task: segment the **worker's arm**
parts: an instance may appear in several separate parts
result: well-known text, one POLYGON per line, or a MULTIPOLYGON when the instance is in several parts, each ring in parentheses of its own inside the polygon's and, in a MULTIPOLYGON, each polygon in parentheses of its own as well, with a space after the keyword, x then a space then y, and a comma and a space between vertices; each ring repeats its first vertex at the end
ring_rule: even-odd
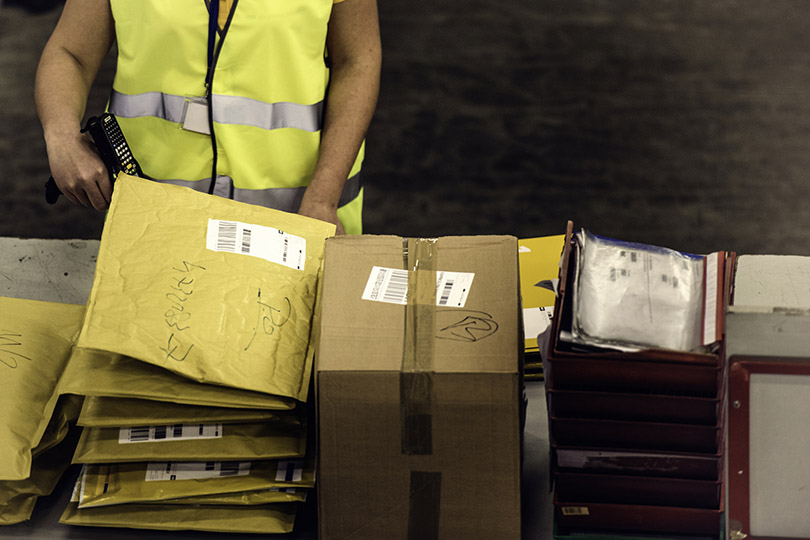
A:
POLYGON ((81 134, 80 130, 89 92, 100 66, 114 41, 114 25, 109 0, 67 0, 57 25, 43 51, 36 74, 35 95, 37 110, 43 129, 51 173, 57 185, 66 197, 74 203, 93 207, 99 210, 107 208, 111 197, 112 188, 106 168, 96 152, 89 138, 81 134))
POLYGON ((331 67, 331 76, 326 105, 320 152, 310 184, 305 193, 299 210, 300 214, 335 223, 338 227, 338 234, 343 234, 343 228, 337 217, 337 207, 346 180, 357 155, 371 120, 378 97, 381 60, 381 49, 376 0, 346 0, 334 5, 328 29, 327 46, 331 67))

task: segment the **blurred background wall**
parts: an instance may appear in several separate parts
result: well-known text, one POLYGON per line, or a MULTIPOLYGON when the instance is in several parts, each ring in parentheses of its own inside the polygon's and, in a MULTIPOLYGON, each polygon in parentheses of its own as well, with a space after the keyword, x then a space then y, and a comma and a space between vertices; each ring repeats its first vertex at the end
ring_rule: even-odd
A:
MULTIPOLYGON (((368 138, 364 175, 366 188, 365 228, 367 233, 415 236, 511 234, 522 238, 564 233, 567 220, 602 235, 700 253, 723 249, 746 253, 810 254, 810 101, 810 4, 803 0, 465 0, 379 1, 384 60, 380 101, 368 138)), ((43 186, 49 175, 44 145, 33 102, 33 81, 38 57, 59 16, 62 3, 52 0, 0 0, 0 236, 59 238, 100 238, 103 216, 63 200, 53 207, 44 203, 43 186)), ((102 111, 115 66, 110 56, 92 92, 88 114, 102 111)))

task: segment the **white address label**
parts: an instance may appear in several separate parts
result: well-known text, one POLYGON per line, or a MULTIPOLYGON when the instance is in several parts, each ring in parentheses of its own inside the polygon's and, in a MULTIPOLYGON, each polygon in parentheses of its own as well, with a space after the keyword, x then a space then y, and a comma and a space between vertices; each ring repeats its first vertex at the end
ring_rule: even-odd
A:
POLYGON ((306 240, 301 237, 287 233, 275 228, 233 221, 209 219, 208 224, 206 243, 206 248, 213 251, 217 251, 243 254, 256 257, 294 269, 303 270, 305 265, 306 257, 306 240))
POLYGON ((132 427, 122 428, 119 431, 119 444, 150 442, 156 442, 203 439, 222 438, 222 424, 177 424, 175 425, 132 427))
MULTIPOLYGON (((403 305, 407 305, 408 275, 407 270, 373 266, 362 297, 366 300, 391 303, 403 305)), ((436 305, 444 307, 464 307, 474 278, 474 273, 437 271, 436 305)))
POLYGON ((250 472, 250 462, 149 462, 147 466, 146 481, 198 480, 216 478, 225 478, 239 476, 247 476, 250 472))

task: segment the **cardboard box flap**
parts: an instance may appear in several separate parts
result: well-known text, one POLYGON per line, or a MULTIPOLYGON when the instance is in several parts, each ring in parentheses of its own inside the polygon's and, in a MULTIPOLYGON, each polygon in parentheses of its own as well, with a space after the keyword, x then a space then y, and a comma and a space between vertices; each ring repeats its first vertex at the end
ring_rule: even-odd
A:
POLYGON ((424 320, 434 328, 428 370, 439 372, 515 372, 518 341, 512 330, 518 327, 518 305, 517 238, 507 236, 444 237, 433 240, 406 240, 394 236, 333 237, 326 242, 320 347, 330 353, 320 360, 319 370, 399 371, 402 367, 403 355, 407 333, 414 331, 405 323, 408 305, 420 304, 424 320), (427 270, 436 274, 437 287, 430 306, 422 293, 417 299, 407 292, 408 282, 413 280, 414 251, 421 244, 432 257, 427 270))

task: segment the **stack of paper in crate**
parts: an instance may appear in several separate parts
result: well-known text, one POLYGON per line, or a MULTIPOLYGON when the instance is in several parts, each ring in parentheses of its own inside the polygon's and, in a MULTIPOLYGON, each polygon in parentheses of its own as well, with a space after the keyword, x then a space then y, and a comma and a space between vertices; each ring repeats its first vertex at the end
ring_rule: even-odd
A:
POLYGON ((518 240, 519 250, 519 266, 525 345, 524 366, 526 380, 543 380, 543 369, 540 351, 541 347, 537 340, 537 336, 544 332, 551 324, 555 295, 555 288, 559 273, 559 264, 565 238, 564 234, 518 240))
POLYGON ((717 538, 722 528, 723 498, 724 366, 720 317, 724 303, 724 254, 696 256, 656 247, 617 241, 582 232, 574 235, 569 224, 548 357, 547 388, 557 538, 572 538, 582 534, 653 535, 717 538))
POLYGON ((102 236, 93 286, 78 342, 65 376, 63 391, 88 396, 80 418, 84 427, 73 462, 85 464, 73 498, 61 521, 70 524, 120 527, 274 533, 291 532, 298 504, 314 484, 314 458, 308 451, 306 411, 313 355, 310 339, 325 238, 335 233, 333 224, 197 193, 191 190, 120 175, 102 236))
POLYGON ((1 297, 0 302, 0 409, 4 412, 0 416, 0 524, 11 524, 29 520, 38 497, 50 494, 68 466, 77 441, 70 426, 75 422, 79 406, 74 398, 59 399, 58 386, 70 354, 73 340, 80 328, 84 306, 1 297))

